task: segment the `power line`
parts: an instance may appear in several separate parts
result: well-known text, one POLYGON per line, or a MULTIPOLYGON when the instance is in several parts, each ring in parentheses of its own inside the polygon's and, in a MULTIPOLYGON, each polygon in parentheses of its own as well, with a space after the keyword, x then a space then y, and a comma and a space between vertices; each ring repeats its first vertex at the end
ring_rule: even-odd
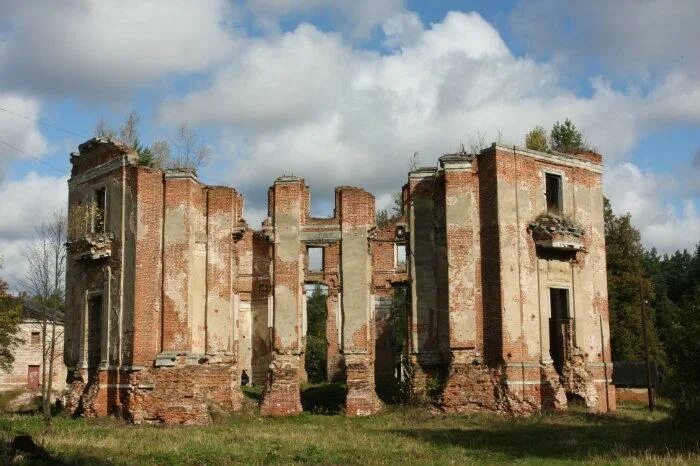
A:
POLYGON ((47 122, 30 117, 7 109, 0 106, 0 111, 2 111, 15 116, 21 118, 37 123, 68 134, 83 138, 87 136, 72 131, 67 129, 62 128, 47 122))
POLYGON ((31 158, 40 163, 41 163, 58 172, 62 175, 66 175, 64 174, 68 173, 64 170, 60 169, 53 165, 43 160, 39 157, 32 155, 17 147, 1 139, 0 138, 0 143, 26 156, 31 158))

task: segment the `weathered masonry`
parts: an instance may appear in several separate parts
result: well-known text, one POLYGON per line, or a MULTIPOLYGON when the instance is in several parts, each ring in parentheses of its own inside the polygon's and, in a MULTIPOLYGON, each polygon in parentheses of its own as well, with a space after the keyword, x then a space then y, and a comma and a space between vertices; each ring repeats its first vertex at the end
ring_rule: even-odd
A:
POLYGON ((463 412, 486 410, 517 414, 565 408, 569 397, 580 396, 593 411, 614 410, 615 396, 611 378, 601 180, 601 156, 591 153, 570 155, 542 153, 494 144, 477 155, 453 154, 442 156, 437 167, 413 170, 402 190, 403 215, 377 226, 373 195, 359 188, 343 186, 335 189, 335 210, 330 219, 310 216, 310 193, 302 178, 279 176, 268 190, 268 216, 259 230, 252 230, 242 218, 244 197, 232 188, 202 184, 191 171, 157 171, 140 165, 132 149, 111 141, 92 138, 70 157, 73 167, 69 187, 69 226, 65 360, 69 370, 69 410, 86 416, 119 415, 138 423, 207 423, 212 404, 232 411, 241 408, 240 374, 244 369, 255 384, 265 384, 261 412, 270 415, 291 415, 301 412, 300 384, 305 381, 306 295, 310 285, 326 289, 328 378, 347 383, 346 414, 367 416, 383 408, 376 389, 385 381, 407 376, 413 400, 433 400, 446 411, 463 412))

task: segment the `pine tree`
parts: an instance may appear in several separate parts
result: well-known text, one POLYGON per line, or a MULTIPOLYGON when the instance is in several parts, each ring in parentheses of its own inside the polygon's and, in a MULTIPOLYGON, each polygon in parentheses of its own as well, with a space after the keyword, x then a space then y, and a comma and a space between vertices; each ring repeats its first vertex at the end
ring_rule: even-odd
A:
POLYGON ((562 125, 557 121, 554 125, 551 131, 550 136, 551 145, 554 150, 561 152, 575 152, 584 149, 583 135, 567 117, 562 125))
POLYGON ((608 292, 609 302, 612 352, 614 360, 644 360, 643 333, 642 312, 645 312, 647 335, 650 356, 663 365, 664 355, 656 331, 654 310, 651 304, 655 297, 653 283, 646 272, 644 261, 644 251, 641 243, 639 231, 632 225, 630 215, 615 216, 609 202, 606 198, 604 210, 607 259, 608 292))

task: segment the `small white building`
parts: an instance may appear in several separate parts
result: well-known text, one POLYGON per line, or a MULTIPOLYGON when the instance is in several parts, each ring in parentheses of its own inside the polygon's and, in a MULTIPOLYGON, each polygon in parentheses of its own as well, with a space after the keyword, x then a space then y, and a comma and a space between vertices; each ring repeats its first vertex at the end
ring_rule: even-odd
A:
MULTIPOLYGON (((14 355, 15 359, 12 367, 9 372, 0 371, 0 391, 8 391, 21 389, 40 394, 42 382, 42 312, 29 304, 23 304, 22 313, 22 319, 17 336, 24 342, 15 348, 14 355)), ((55 337, 55 350, 54 354, 52 392, 62 392, 66 386, 66 367, 63 360, 64 318, 62 313, 56 320, 55 337)), ((52 328, 50 323, 46 328, 47 336, 47 347, 50 342, 52 334, 52 328)))

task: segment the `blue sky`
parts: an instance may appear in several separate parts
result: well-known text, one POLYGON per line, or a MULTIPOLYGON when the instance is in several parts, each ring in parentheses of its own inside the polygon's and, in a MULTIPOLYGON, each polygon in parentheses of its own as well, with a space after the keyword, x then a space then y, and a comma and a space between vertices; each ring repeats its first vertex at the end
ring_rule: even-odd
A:
POLYGON ((286 173, 303 175, 312 189, 313 211, 322 214, 331 208, 332 188, 343 183, 364 186, 376 195, 380 207, 387 205, 404 180, 409 158, 418 151, 421 164, 432 165, 441 153, 482 140, 522 144, 524 132, 536 125, 547 127, 570 116, 606 160, 605 190, 618 213, 630 212, 646 246, 667 252, 694 247, 700 238, 700 65, 699 3, 693 0, 666 2, 639 0, 572 2, 549 0, 498 1, 304 0, 99 1, 89 0, 27 2, 0 0, 0 195, 0 252, 5 260, 0 274, 14 283, 23 273, 21 246, 30 240, 35 225, 65 207, 69 152, 92 134, 100 117, 117 129, 131 110, 139 112, 141 141, 172 138, 180 125, 187 122, 214 153, 199 175, 207 182, 232 184, 246 195, 246 218, 254 225, 264 218, 266 189, 275 176, 286 173))

